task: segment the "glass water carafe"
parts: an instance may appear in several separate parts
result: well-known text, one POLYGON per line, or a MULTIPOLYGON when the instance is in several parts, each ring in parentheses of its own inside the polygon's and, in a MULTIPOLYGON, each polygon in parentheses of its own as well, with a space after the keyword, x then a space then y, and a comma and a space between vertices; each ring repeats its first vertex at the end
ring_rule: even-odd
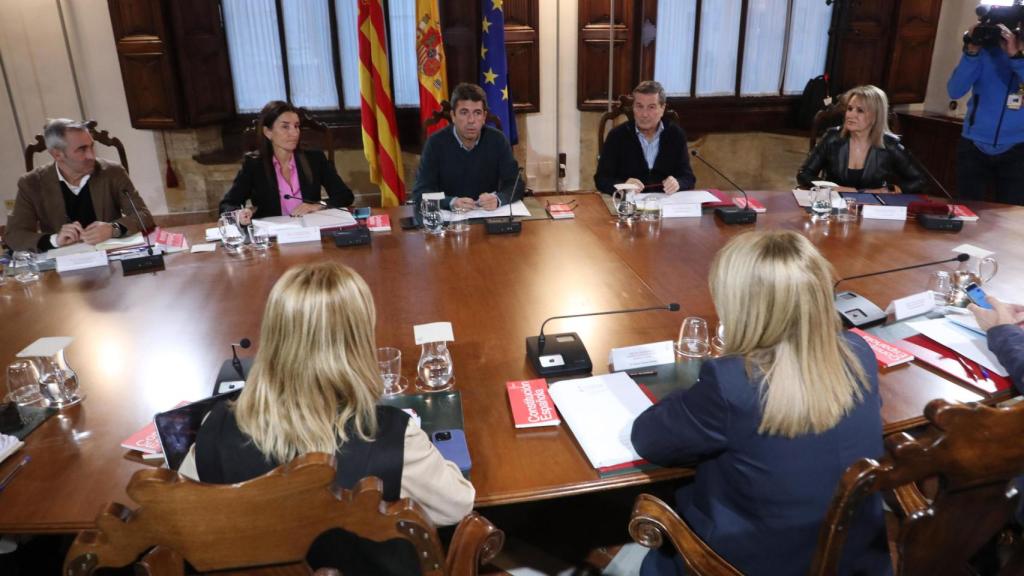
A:
POLYGON ((422 344, 421 354, 418 364, 418 373, 419 387, 426 391, 442 391, 450 388, 453 375, 453 364, 451 355, 445 341, 422 344))

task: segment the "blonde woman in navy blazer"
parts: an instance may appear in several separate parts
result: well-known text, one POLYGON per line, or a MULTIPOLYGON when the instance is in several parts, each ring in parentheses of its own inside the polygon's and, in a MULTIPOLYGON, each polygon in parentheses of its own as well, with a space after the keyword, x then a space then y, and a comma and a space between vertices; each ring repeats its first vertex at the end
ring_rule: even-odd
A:
MULTIPOLYGON (((706 361, 693 388, 672 393, 640 415, 632 428, 632 440, 640 456, 661 466, 696 465, 695 481, 678 490, 674 507, 703 540, 744 574, 805 575, 812 560, 820 527, 840 478, 849 465, 864 457, 877 458, 884 454, 876 362, 868 345, 860 337, 843 332, 832 303, 832 268, 805 237, 791 231, 751 232, 735 238, 718 253, 710 274, 710 289, 727 338, 724 356, 706 361)), ((880 497, 868 500, 852 523, 841 566, 840 574, 886 574, 891 572, 880 497)), ((670 546, 647 553, 640 574, 684 574, 683 562, 670 546)))

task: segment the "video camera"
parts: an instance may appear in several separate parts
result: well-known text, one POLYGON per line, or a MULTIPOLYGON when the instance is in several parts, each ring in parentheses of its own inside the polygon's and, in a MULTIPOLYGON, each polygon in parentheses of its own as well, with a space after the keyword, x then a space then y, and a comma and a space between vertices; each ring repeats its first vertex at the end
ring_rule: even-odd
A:
POLYGON ((998 46, 1001 39, 1001 32, 997 25, 1003 24, 1016 34, 1020 34, 1020 27, 1024 19, 1024 6, 1021 0, 1015 0, 1012 6, 987 4, 983 2, 975 9, 979 19, 979 23, 973 31, 964 35, 964 42, 981 46, 998 46))

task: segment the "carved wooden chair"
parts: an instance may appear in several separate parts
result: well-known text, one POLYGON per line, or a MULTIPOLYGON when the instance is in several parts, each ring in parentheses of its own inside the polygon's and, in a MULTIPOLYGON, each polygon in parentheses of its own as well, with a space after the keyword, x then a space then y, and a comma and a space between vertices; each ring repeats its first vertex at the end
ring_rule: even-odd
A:
POLYGON ((321 533, 336 527, 377 542, 399 538, 412 542, 424 576, 476 574, 480 565, 491 560, 502 547, 505 534, 475 512, 458 524, 446 557, 435 529, 420 506, 407 499, 384 504, 381 499, 382 482, 374 477, 363 478, 353 490, 333 490, 335 472, 333 455, 318 453, 303 456, 260 477, 233 486, 196 483, 166 469, 146 469, 134 473, 126 492, 139 506, 133 510, 113 502, 97 516, 97 529, 80 532, 67 554, 64 567, 65 576, 85 576, 102 567, 120 567, 136 562, 136 574, 183 574, 183 560, 200 572, 229 569, 246 569, 246 573, 287 574, 310 574, 304 559, 311 544, 321 533))
MULTIPOLYGON (((435 110, 431 115, 424 123, 422 127, 422 133, 425 137, 431 127, 443 121, 451 124, 452 120, 452 114, 451 105, 448 100, 441 100, 441 110, 435 110)), ((487 117, 487 122, 492 124, 499 130, 503 130, 500 118, 488 110, 487 117)))
MULTIPOLYGON (((608 132, 614 125, 619 116, 625 116, 627 121, 633 120, 633 98, 632 94, 624 94, 619 96, 617 103, 613 105, 612 109, 603 113, 598 122, 597 134, 598 148, 598 155, 599 157, 608 132)), ((677 112, 667 107, 663 116, 663 122, 667 123, 670 122, 679 124, 680 118, 677 112)))
MULTIPOLYGON (((119 138, 110 136, 107 130, 96 130, 97 122, 94 120, 88 120, 86 125, 95 142, 115 148, 117 152, 121 166, 128 172, 129 170, 125 147, 119 138)), ((26 173, 34 169, 34 157, 36 153, 41 153, 46 151, 46 146, 44 136, 40 134, 35 135, 33 143, 27 146, 24 151, 24 158, 26 173)))
MULTIPOLYGON (((896 530, 889 533, 896 575, 905 576, 944 574, 974 574, 968 563, 980 549, 997 537, 1014 517, 1020 497, 1013 483, 1024 471, 1024 403, 1010 408, 993 408, 977 404, 956 404, 934 399, 924 410, 930 426, 916 439, 903 432, 886 438, 887 454, 880 462, 865 458, 852 465, 842 477, 820 532, 817 550, 809 574, 819 576, 836 574, 849 523, 860 503, 869 495, 881 492, 887 496, 896 518, 896 530)), ((645 546, 658 548, 666 537, 680 552, 691 573, 705 575, 737 575, 741 573, 710 549, 667 504, 649 495, 637 497, 629 527, 633 539, 645 546)), ((1001 567, 999 574, 1024 574, 1024 555, 1018 544, 1001 567)))
MULTIPOLYGON (((310 111, 301 107, 297 107, 300 121, 300 125, 303 135, 300 139, 300 146, 304 148, 312 143, 318 148, 323 150, 332 165, 335 160, 335 152, 333 128, 314 117, 310 111), (306 137, 305 133, 313 133, 313 141, 306 137)), ((258 128, 259 117, 253 119, 252 124, 243 131, 243 144, 247 150, 257 150, 262 132, 258 128)))

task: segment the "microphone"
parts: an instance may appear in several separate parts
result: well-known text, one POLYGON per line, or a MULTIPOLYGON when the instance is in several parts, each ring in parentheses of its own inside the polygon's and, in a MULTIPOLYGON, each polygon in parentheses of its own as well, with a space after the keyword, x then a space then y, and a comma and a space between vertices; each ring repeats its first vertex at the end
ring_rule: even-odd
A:
POLYGON ((295 196, 290 194, 283 195, 283 199, 298 199, 307 204, 318 204, 322 206, 327 206, 326 202, 322 200, 318 201, 309 201, 300 196, 295 196))
POLYGON ((127 199, 139 226, 139 229, 145 241, 148 255, 140 256, 133 258, 126 258, 121 261, 123 276, 127 276, 151 271, 153 272, 165 270, 164 258, 162 254, 154 254, 152 245, 148 237, 146 226, 143 221, 130 193, 127 189, 122 189, 121 192, 127 199))
POLYGON ((245 376, 242 364, 237 353, 236 346, 237 346, 243 349, 248 349, 251 345, 251 341, 247 338, 243 338, 237 343, 231 343, 232 355, 232 360, 231 362, 234 369, 238 375, 240 380, 245 380, 245 376))
MULTIPOLYGON (((963 227, 963 221, 955 218, 951 206, 944 206, 945 210, 938 210, 934 213, 930 213, 928 206, 917 206, 917 220, 925 229, 936 230, 945 230, 959 232, 963 227)), ((935 176, 914 156, 907 153, 912 161, 946 197, 949 201, 955 204, 956 200, 935 176)), ((908 213, 912 207, 908 206, 908 213)), ((924 204, 922 203, 910 203, 913 204, 924 204)))
MULTIPOLYGON (((834 295, 834 307, 842 318, 845 325, 860 328, 874 325, 883 322, 886 317, 886 313, 865 297, 851 291, 845 291, 834 295)), ((930 266, 953 262, 965 262, 970 259, 970 254, 961 253, 952 258, 869 273, 841 278, 834 283, 833 292, 841 282, 850 280, 859 279, 930 266)))
POLYGON ((743 195, 744 201, 744 207, 740 208, 735 206, 723 207, 719 207, 715 208, 715 213, 721 220, 724 224, 748 224, 755 223, 757 218, 757 214, 750 206, 749 198, 744 190, 701 156, 696 149, 692 149, 690 154, 700 161, 724 179, 734 187, 743 195))
POLYGON ((666 311, 675 312, 680 310, 679 303, 671 303, 666 305, 649 307, 616 310, 549 317, 541 325, 539 335, 526 338, 526 354, 537 374, 544 377, 561 376, 590 373, 593 367, 589 354, 577 333, 561 333, 548 336, 543 333, 547 323, 553 320, 592 316, 597 316, 649 311, 666 311))
POLYGON ((513 220, 513 211, 512 206, 515 195, 522 172, 521 166, 517 171, 516 178, 508 202, 509 214, 507 219, 501 218, 490 218, 485 221, 485 229, 488 234, 509 234, 521 232, 522 223, 513 220))

